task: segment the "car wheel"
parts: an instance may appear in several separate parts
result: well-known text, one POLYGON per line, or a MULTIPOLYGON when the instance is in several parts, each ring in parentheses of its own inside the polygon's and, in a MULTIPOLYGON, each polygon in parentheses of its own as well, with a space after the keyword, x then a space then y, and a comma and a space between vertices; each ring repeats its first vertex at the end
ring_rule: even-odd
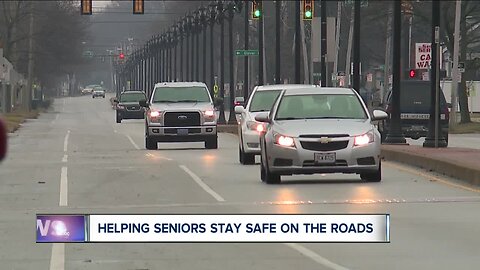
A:
POLYGON ((95 98, 93 95, 92 98, 95 98))
POLYGON ((444 133, 444 137, 446 142, 446 146, 448 147, 449 137, 448 131, 447 133, 444 133))
POLYGON ((255 164, 255 155, 253 154, 244 153, 243 160, 244 160, 244 164, 248 165, 252 165, 255 164))
POLYGON ((122 120, 121 115, 120 117, 117 113, 116 119, 116 123, 121 123, 122 120))
POLYGON ((145 139, 145 145, 147 150, 157 150, 157 141, 154 140, 148 136, 146 136, 145 139))
POLYGON ((362 180, 369 182, 380 182, 382 177, 381 170, 381 161, 379 161, 379 167, 377 171, 370 173, 361 173, 360 176, 362 180))
POLYGON ((264 181, 268 184, 279 184, 281 181, 281 176, 278 174, 277 174, 270 172, 268 166, 266 157, 267 155, 265 147, 261 148, 265 150, 262 151, 261 160, 261 177, 262 181, 264 181))
POLYGON ((212 136, 212 138, 208 138, 205 142, 205 148, 208 149, 217 149, 218 147, 218 137, 215 135, 216 136, 212 136))

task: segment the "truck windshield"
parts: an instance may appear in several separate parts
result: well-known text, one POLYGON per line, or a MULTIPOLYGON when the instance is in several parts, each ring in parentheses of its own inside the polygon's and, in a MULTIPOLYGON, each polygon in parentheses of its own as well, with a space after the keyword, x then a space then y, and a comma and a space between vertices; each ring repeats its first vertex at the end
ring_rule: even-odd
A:
POLYGON ((208 92, 205 87, 197 86, 191 86, 189 87, 157 87, 155 90, 152 102, 154 103, 169 102, 211 102, 210 97, 208 92))
POLYGON ((124 93, 126 94, 122 94, 120 100, 122 102, 138 102, 141 100, 146 100, 146 98, 144 94, 142 93, 124 93))

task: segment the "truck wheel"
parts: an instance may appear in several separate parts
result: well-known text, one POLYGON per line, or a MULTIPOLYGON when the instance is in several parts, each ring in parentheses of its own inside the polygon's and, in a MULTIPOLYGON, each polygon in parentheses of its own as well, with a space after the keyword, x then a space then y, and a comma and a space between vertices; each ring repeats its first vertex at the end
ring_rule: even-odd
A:
POLYGON ((157 141, 156 141, 151 138, 147 136, 145 138, 145 145, 147 150, 157 150, 158 144, 157 146, 157 141))
POLYGON ((205 141, 205 148, 208 149, 217 149, 218 147, 218 138, 216 135, 209 138, 205 141))

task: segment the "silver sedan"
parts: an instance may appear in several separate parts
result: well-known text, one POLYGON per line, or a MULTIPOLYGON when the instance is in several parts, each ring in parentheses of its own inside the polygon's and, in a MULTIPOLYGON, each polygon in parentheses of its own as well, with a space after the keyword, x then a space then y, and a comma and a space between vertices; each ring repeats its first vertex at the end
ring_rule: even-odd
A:
POLYGON ((373 182, 381 181, 380 136, 372 121, 385 119, 388 115, 380 110, 374 110, 371 116, 361 98, 353 89, 343 88, 306 88, 302 89, 287 89, 282 92, 269 113, 260 113, 254 118, 258 121, 267 123, 266 131, 260 137, 261 155, 261 180, 270 183, 279 183, 282 175, 328 173, 353 173, 360 174, 361 179, 373 182))

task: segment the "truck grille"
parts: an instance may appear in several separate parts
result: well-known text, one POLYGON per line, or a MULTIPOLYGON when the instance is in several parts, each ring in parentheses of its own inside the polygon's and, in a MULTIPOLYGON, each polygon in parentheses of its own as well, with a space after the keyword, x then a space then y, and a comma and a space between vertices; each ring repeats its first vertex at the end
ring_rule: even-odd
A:
POLYGON ((200 124, 200 114, 197 112, 166 112, 164 115, 164 125, 168 127, 176 127, 195 126, 199 126, 200 124))
POLYGON ((346 148, 348 145, 349 141, 337 141, 325 143, 317 142, 312 142, 300 141, 301 145, 303 149, 315 151, 334 151, 346 148))

